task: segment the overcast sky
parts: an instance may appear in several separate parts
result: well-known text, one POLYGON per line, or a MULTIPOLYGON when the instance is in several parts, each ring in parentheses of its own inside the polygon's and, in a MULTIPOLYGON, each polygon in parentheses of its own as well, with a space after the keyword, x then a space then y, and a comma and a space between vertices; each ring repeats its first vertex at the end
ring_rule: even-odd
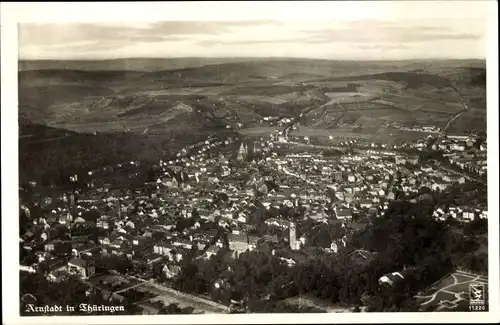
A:
POLYGON ((351 15, 350 19, 289 20, 213 21, 185 21, 110 23, 88 23, 80 24, 64 22, 54 23, 19 23, 19 55, 21 59, 105 59, 139 57, 288 57, 367 60, 400 59, 453 58, 486 58, 486 21, 476 16, 467 18, 466 12, 460 16, 437 19, 398 17, 392 14, 389 18, 357 19, 351 15))

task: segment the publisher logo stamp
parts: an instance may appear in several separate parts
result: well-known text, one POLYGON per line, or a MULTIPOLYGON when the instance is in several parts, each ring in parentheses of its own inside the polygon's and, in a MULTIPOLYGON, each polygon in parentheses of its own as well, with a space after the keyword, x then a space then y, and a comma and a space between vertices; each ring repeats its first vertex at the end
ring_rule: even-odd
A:
POLYGON ((485 303, 485 285, 480 283, 473 283, 469 285, 470 304, 473 305, 484 305, 485 303))

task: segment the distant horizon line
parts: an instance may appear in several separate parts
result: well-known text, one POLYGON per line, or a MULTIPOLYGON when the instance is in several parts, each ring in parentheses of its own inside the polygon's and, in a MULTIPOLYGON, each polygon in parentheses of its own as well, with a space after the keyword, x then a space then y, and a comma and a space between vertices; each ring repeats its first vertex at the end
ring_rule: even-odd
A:
POLYGON ((265 57, 261 56, 251 57, 233 57, 229 56, 213 57, 189 56, 184 56, 180 57, 135 57, 113 58, 79 58, 73 59, 41 58, 19 58, 17 62, 26 61, 90 61, 88 62, 97 61, 107 61, 130 60, 164 60, 187 59, 204 59, 208 60, 213 59, 226 59, 237 60, 241 59, 252 60, 305 60, 330 61, 361 61, 370 62, 393 61, 468 61, 472 60, 479 61, 486 61, 487 58, 445 58, 441 57, 433 58, 415 58, 387 59, 351 59, 329 58, 294 57, 265 57))

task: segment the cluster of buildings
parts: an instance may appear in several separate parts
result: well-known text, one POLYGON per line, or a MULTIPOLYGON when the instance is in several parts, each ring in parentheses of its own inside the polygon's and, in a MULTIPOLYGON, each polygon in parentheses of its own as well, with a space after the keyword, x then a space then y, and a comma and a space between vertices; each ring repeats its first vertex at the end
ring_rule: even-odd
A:
POLYGON ((265 124, 263 123, 273 126, 283 126, 292 123, 294 119, 290 117, 289 117, 267 116, 262 118, 259 123, 261 124, 265 124))
POLYGON ((462 170, 480 175, 481 176, 487 174, 487 157, 486 152, 477 152, 473 153, 469 152, 453 152, 455 153, 446 154, 445 156, 448 160, 450 164, 457 167, 462 170))
MULTIPOLYGON (((474 149, 477 141, 478 141, 478 137, 474 135, 447 135, 442 137, 438 143, 432 148, 436 150, 438 149, 444 151, 465 151, 469 150, 474 149)), ((486 140, 479 145, 479 151, 486 151, 486 140)))
POLYGON ((485 207, 479 208, 470 207, 462 206, 464 207, 454 206, 448 207, 440 207, 435 210, 432 215, 437 220, 445 221, 451 218, 460 222, 468 223, 478 218, 483 219, 488 219, 488 213, 485 207))
POLYGON ((432 163, 420 162, 418 157, 411 155, 404 155, 384 150, 366 150, 358 153, 326 158, 319 154, 293 154, 273 159, 276 169, 289 176, 295 177, 298 183, 295 188, 291 187, 293 197, 300 198, 307 209, 306 217, 320 221, 331 218, 332 214, 336 219, 347 220, 352 220, 355 215, 361 219, 369 215, 383 215, 390 201, 395 199, 398 192, 402 191, 407 195, 417 194, 422 187, 427 187, 433 190, 444 190, 454 183, 464 183, 466 178, 457 176, 451 173, 445 173, 432 163), (325 210, 333 212, 330 216, 325 210))
MULTIPOLYGON (((300 250, 308 246, 308 230, 300 229, 301 221, 308 219, 324 224, 339 223, 348 230, 344 236, 334 239, 328 251, 335 253, 348 245, 349 234, 363 229, 369 216, 381 216, 401 190, 407 195, 417 194, 422 187, 443 190, 454 183, 464 183, 466 179, 443 171, 433 162, 421 161, 417 156, 399 153, 382 148, 367 148, 340 156, 326 157, 319 153, 279 154, 272 149, 278 145, 282 148, 292 144, 277 140, 275 134, 270 139, 248 142, 229 137, 223 140, 210 137, 204 141, 180 150, 172 160, 162 160, 154 167, 151 177, 138 188, 115 188, 100 180, 99 170, 88 171, 88 175, 93 178, 86 189, 38 200, 41 210, 28 212, 26 225, 28 229, 21 239, 22 250, 35 257, 31 264, 44 271, 50 279, 55 281, 68 274, 79 274, 84 278, 90 277, 106 258, 119 257, 127 259, 138 268, 137 275, 142 278, 153 277, 149 270, 159 263, 166 279, 176 278, 180 271, 180 262, 188 255, 198 258, 209 258, 227 246, 234 257, 248 250, 267 249, 271 251, 282 240, 293 250, 300 250)), ((487 218, 487 210, 459 207, 443 207, 434 212, 435 219, 446 220, 449 216, 461 220, 471 220, 475 217, 487 218)), ((135 177, 142 166, 137 162, 130 162, 103 169, 135 177)))
POLYGON ((38 209, 31 211, 27 207, 22 208, 25 218, 24 222, 27 229, 20 238, 21 256, 25 257, 28 261, 20 261, 32 270, 45 273, 48 279, 52 281, 59 281, 69 275, 76 274, 86 279, 95 273, 95 266, 92 260, 87 258, 97 246, 90 240, 88 234, 94 225, 89 224, 86 220, 81 217, 85 209, 76 204, 75 196, 71 195, 69 200, 64 195, 54 199, 45 198, 38 203, 47 212, 43 214, 37 213, 38 209))

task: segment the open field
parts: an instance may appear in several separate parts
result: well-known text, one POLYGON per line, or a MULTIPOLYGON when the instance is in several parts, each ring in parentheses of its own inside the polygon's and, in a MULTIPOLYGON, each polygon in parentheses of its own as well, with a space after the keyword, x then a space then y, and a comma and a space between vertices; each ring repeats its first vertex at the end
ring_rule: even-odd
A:
MULTIPOLYGON (((34 70, 35 64, 23 61, 24 70, 19 71, 19 114, 33 122, 40 122, 77 131, 90 132, 87 124, 102 131, 115 130, 116 125, 131 121, 135 124, 141 122, 139 129, 152 124, 159 114, 172 115, 168 113, 180 105, 194 108, 189 114, 202 125, 215 110, 222 110, 227 115, 240 116, 242 111, 251 110, 255 114, 246 118, 247 122, 263 116, 249 106, 269 104, 271 115, 298 114, 295 106, 299 105, 299 110, 307 109, 302 105, 331 106, 336 103, 355 103, 347 108, 348 111, 360 111, 361 116, 367 114, 371 104, 417 112, 430 120, 439 112, 444 116, 437 115, 438 122, 457 112, 460 108, 457 98, 447 87, 451 80, 460 89, 465 88, 463 98, 472 101, 471 110, 479 110, 476 115, 483 119, 479 111, 485 111, 485 102, 476 100, 484 96, 484 86, 464 87, 468 77, 473 78, 481 72, 482 61, 459 62, 436 62, 434 66, 441 69, 432 74, 428 61, 421 67, 426 67, 417 73, 419 62, 404 62, 399 65, 389 65, 383 62, 370 62, 353 64, 349 62, 333 62, 321 60, 259 60, 243 62, 229 62, 197 66, 204 60, 194 60, 191 65, 186 62, 177 64, 188 68, 174 70, 169 69, 176 66, 172 60, 164 62, 168 69, 147 69, 141 72, 134 70, 106 70, 104 62, 102 71, 94 70, 98 63, 88 63, 90 68, 85 69, 82 62, 75 63, 79 70, 64 69, 34 70), (461 71, 461 80, 455 80, 451 78, 454 71, 461 71), (468 63, 472 68, 463 67, 468 63)), ((147 66, 143 60, 127 66, 147 66)), ((160 66, 160 61, 153 59, 149 66, 160 66)), ((45 62, 45 66, 52 67, 57 66, 56 62, 45 62)), ((393 120, 407 119, 403 116, 393 115, 393 120)), ((420 119, 412 114, 410 118, 420 119)), ((226 118, 218 116, 222 121, 226 118)))
POLYGON ((339 306, 339 305, 320 300, 316 298, 304 295, 292 297, 285 300, 285 302, 289 304, 294 305, 305 307, 312 307, 327 311, 329 313, 338 313, 351 312, 351 308, 347 307, 339 306))
POLYGON ((151 285, 145 285, 144 287, 147 291, 158 295, 148 301, 154 302, 157 301, 162 301, 166 305, 173 304, 171 303, 177 304, 181 308, 191 307, 195 309, 193 313, 227 313, 227 309, 222 309, 204 302, 201 300, 189 298, 189 295, 180 295, 175 293, 175 291, 167 290, 163 290, 155 286, 151 285))
POLYGON ((241 134, 247 136, 265 136, 276 132, 282 130, 282 128, 273 126, 258 126, 260 127, 245 128, 237 131, 241 134))
POLYGON ((469 292, 471 284, 480 284, 487 286, 489 281, 484 276, 468 274, 459 272, 454 272, 439 281, 430 288, 425 293, 421 293, 415 297, 422 308, 440 311, 455 310, 466 311, 469 305, 469 292))
POLYGON ((332 131, 325 129, 318 129, 307 127, 302 127, 292 131, 291 130, 290 135, 295 136, 304 137, 308 136, 309 137, 313 137, 317 136, 322 137, 327 137, 332 136, 339 137, 362 138, 370 138, 370 135, 361 133, 341 131, 332 130, 332 131))
MULTIPOLYGON (((90 278, 89 282, 99 289, 108 290, 121 295, 126 296, 130 293, 129 292, 134 290, 139 293, 143 293, 143 297, 142 300, 133 301, 133 303, 139 303, 146 300, 151 302, 162 301, 165 305, 176 304, 181 308, 185 308, 189 307, 194 309, 193 313, 223 313, 228 312, 226 308, 222 309, 215 304, 205 303, 203 299, 199 299, 190 295, 184 294, 168 288, 164 288, 144 281, 140 281, 130 277, 125 277, 104 273, 90 278)), ((132 297, 137 295, 131 293, 132 297)))
POLYGON ((122 277, 116 275, 105 273, 101 273, 103 274, 96 275, 90 278, 89 281, 90 283, 99 288, 105 290, 110 290, 114 292, 122 291, 135 286, 141 282, 133 279, 126 279, 122 277))

